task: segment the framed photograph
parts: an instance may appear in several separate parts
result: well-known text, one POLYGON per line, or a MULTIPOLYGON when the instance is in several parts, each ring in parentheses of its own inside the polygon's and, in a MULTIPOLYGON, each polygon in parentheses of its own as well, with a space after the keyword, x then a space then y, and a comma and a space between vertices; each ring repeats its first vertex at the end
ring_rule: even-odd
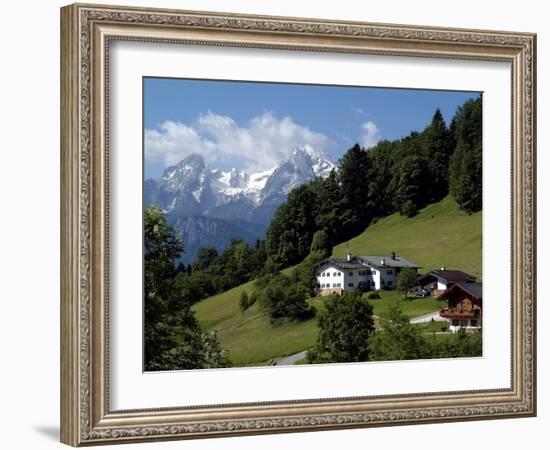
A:
POLYGON ((61 9, 61 356, 61 441, 74 446, 145 441, 532 416, 536 414, 535 281, 535 145, 536 35, 529 33, 459 29, 74 4, 61 9))

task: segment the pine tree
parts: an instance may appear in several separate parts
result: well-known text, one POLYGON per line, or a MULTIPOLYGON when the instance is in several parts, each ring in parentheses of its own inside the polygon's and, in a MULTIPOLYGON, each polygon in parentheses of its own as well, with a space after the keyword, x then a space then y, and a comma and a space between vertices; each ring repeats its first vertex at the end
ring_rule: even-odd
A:
POLYGON ((452 133, 447 127, 444 120, 440 109, 437 109, 433 117, 431 124, 426 128, 422 134, 422 138, 425 149, 425 155, 428 162, 428 166, 430 174, 430 185, 429 202, 435 202, 440 200, 448 194, 449 190, 449 163, 451 154, 454 147, 454 141, 452 133))
POLYGON ((451 159, 449 184, 451 193, 463 211, 472 212, 479 211, 482 207, 482 109, 481 96, 477 99, 465 102, 458 110, 453 121, 452 128, 457 144, 451 159))
POLYGON ((315 219, 315 210, 316 196, 306 184, 292 190, 289 194, 286 201, 277 210, 267 231, 267 237, 266 248, 269 256, 271 256, 274 262, 282 267, 286 267, 299 262, 309 253, 313 235, 316 230, 315 219))
POLYGON ((316 202, 317 210, 315 215, 316 229, 326 231, 330 243, 341 237, 342 225, 346 212, 338 177, 334 168, 330 173, 327 178, 323 179, 320 178, 311 183, 312 191, 316 194, 317 198, 316 202))
POLYGON ((339 174, 342 198, 345 211, 349 212, 349 215, 342 218, 342 227, 344 228, 345 236, 352 236, 362 231, 369 224, 372 219, 372 199, 369 190, 369 180, 372 170, 367 151, 363 149, 356 143, 352 148, 347 151, 341 159, 339 163, 339 174))
POLYGON ((369 149, 368 153, 372 166, 372 173, 369 179, 369 191, 371 196, 372 210, 373 217, 378 218, 384 217, 394 212, 393 200, 394 194, 392 180, 395 170, 397 164, 395 156, 399 145, 398 141, 389 141, 385 140, 380 142, 374 147, 369 149))
POLYGON ((410 217, 414 216, 419 209, 425 206, 428 202, 429 171, 427 161, 421 156, 412 155, 403 159, 398 170, 399 177, 397 180, 394 200, 396 208, 403 215, 410 217))

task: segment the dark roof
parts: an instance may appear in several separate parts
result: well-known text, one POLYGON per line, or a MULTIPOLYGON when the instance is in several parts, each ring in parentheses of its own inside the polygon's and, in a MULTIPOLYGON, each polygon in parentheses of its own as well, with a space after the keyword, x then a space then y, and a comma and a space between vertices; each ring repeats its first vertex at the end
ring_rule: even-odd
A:
POLYGON ((419 268, 416 264, 401 257, 397 256, 389 255, 391 256, 358 256, 357 258, 361 260, 370 267, 385 268, 383 267, 398 268, 408 267, 413 268, 419 268))
POLYGON ((477 283, 473 283, 457 282, 452 285, 446 290, 437 297, 443 298, 451 291, 456 289, 460 289, 468 293, 473 297, 478 300, 482 300, 482 284, 477 283))
POLYGON ((421 278, 421 280, 431 275, 437 278, 442 279, 450 283, 465 282, 471 282, 475 281, 476 277, 474 276, 459 270, 448 270, 434 270, 428 273, 421 278))
POLYGON ((351 269, 366 268, 367 266, 360 261, 359 262, 354 256, 349 262, 347 259, 335 258, 327 258, 316 265, 316 268, 327 264, 331 264, 343 270, 347 269, 351 269))
POLYGON ((406 267, 417 268, 417 265, 405 259, 398 256, 393 257, 392 255, 389 256, 354 256, 349 260, 346 258, 326 258, 314 267, 319 267, 327 264, 331 264, 343 270, 350 269, 357 269, 373 267, 376 268, 397 268, 406 267))

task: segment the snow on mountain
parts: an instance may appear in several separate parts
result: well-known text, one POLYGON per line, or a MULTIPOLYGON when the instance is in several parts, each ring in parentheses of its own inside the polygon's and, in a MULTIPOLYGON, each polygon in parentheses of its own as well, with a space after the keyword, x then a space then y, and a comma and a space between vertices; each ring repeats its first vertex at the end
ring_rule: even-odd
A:
MULTIPOLYGON (((146 205, 158 204, 167 213, 169 221, 175 225, 185 242, 191 244, 190 250, 210 243, 225 242, 230 230, 242 229, 243 222, 252 225, 258 238, 262 236, 275 211, 292 189, 316 177, 326 177, 335 166, 323 152, 309 145, 293 148, 288 157, 271 169, 251 174, 235 169, 224 171, 218 169, 210 170, 201 155, 194 153, 190 154, 177 164, 166 169, 158 180, 149 179, 144 182, 144 200, 146 205), (203 217, 200 228, 201 232, 197 232, 199 217, 203 217)), ((184 259, 189 262, 193 256, 191 251, 184 259)))
POLYGON ((322 177, 327 177, 333 169, 336 169, 336 167, 326 154, 316 149, 309 145, 305 145, 303 149, 308 155, 310 157, 313 164, 312 168, 315 176, 322 177))
POLYGON ((147 179, 153 191, 156 187, 159 192, 151 196, 158 201, 161 206, 167 212, 183 208, 191 201, 192 210, 200 209, 204 212, 211 208, 220 206, 241 199, 245 199, 255 205, 261 205, 263 201, 276 195, 287 194, 295 187, 318 176, 326 177, 335 166, 324 153, 310 146, 295 147, 288 158, 271 169, 249 175, 245 172, 234 168, 230 171, 214 170, 209 170, 206 165, 202 156, 194 153, 189 155, 176 165, 167 168, 156 183, 147 179))

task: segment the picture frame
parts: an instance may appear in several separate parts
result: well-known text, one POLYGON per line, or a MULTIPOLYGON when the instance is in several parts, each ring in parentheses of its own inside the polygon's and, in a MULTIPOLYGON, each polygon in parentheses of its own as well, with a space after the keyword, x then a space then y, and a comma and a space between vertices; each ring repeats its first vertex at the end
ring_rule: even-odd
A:
POLYGON ((75 4, 61 8, 61 442, 74 446, 288 432, 535 416, 536 412, 536 61, 536 35, 530 33, 426 27, 205 12, 75 4), (116 41, 154 43, 164 45, 203 45, 224 48, 249 48, 271 51, 315 52, 333 54, 375 55, 413 58, 419 63, 430 60, 457 60, 473 64, 480 61, 506 62, 511 68, 511 174, 510 192, 511 298, 510 387, 504 388, 339 397, 249 402, 112 410, 110 382, 109 286, 112 281, 109 263, 111 245, 109 230, 109 186, 112 181, 109 163, 110 112, 109 107, 110 85, 109 81, 110 47, 116 41))

